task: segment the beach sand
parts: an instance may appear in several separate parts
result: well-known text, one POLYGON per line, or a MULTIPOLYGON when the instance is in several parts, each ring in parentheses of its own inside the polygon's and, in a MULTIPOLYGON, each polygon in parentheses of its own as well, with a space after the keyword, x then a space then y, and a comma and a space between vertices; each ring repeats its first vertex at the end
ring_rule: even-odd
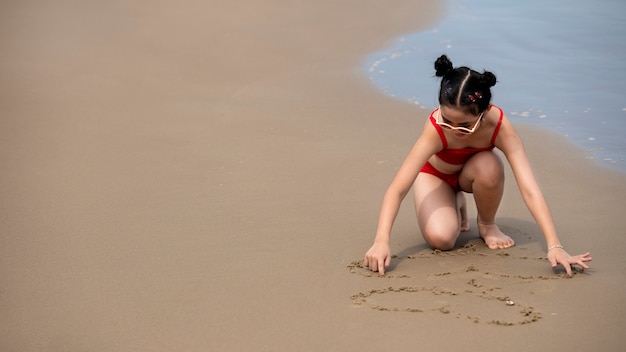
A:
POLYGON ((428 111, 385 96, 369 83, 360 65, 367 54, 380 49, 397 35, 428 28, 446 14, 438 1, 399 0, 391 4, 374 0, 318 1, 126 1, 87 2, 63 1, 6 1, 0 4, 1 68, 0 139, 0 351, 276 351, 475 350, 487 351, 572 350, 615 351, 623 347, 626 309, 622 296, 626 283, 624 198, 626 176, 598 166, 561 138, 527 126, 519 126, 538 179, 550 205, 564 246, 572 254, 592 252, 592 268, 567 279, 545 261, 545 241, 523 204, 510 170, 498 222, 518 243, 510 250, 488 250, 478 237, 474 223, 452 252, 432 252, 419 234, 410 199, 405 200, 392 234, 393 267, 383 278, 360 267, 362 258, 372 242, 382 195, 422 127, 428 111))

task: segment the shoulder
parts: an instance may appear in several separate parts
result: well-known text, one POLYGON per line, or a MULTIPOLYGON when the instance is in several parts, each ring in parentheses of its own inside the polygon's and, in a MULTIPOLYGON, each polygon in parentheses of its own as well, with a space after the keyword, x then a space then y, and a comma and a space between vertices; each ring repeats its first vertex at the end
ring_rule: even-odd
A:
POLYGON ((416 144, 434 153, 443 149, 443 140, 445 140, 445 136, 442 136, 443 132, 440 127, 436 124, 434 116, 437 110, 436 108, 426 119, 423 129, 416 143, 416 144))
POLYGON ((494 143, 496 147, 506 153, 515 151, 523 148, 521 139, 513 124, 512 123, 501 108, 494 105, 495 111, 491 112, 497 118, 496 123, 499 123, 499 130, 494 143))
POLYGON ((438 107, 431 112, 425 120, 425 130, 427 126, 432 125, 433 127, 437 124, 436 123, 435 117, 439 109, 438 107))
POLYGON ((503 119, 504 119, 505 115, 504 110, 500 107, 496 105, 492 104, 491 104, 485 113, 488 120, 493 121, 497 123, 503 119))

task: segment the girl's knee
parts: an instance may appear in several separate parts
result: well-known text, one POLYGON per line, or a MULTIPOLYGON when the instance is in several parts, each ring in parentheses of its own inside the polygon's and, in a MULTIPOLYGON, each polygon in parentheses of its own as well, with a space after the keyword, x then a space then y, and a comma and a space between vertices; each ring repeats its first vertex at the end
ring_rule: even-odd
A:
POLYGON ((446 250, 450 250, 454 248, 457 239, 460 233, 460 227, 457 226, 456 228, 448 228, 430 229, 424 232, 423 236, 426 241, 433 249, 446 250))
POLYGON ((453 249, 455 245, 456 241, 456 239, 453 240, 449 238, 436 237, 427 239, 427 242, 431 248, 440 250, 445 251, 453 249))
POLYGON ((492 152, 482 152, 472 157, 472 173, 473 182, 478 182, 485 187, 496 187, 501 185, 504 181, 504 167, 502 162, 496 154, 492 152))
POLYGON ((504 173, 502 169, 498 168, 494 168, 489 170, 485 170, 480 176, 475 179, 475 183, 476 181, 480 182, 483 187, 491 188, 495 188, 501 186, 504 182, 504 173))

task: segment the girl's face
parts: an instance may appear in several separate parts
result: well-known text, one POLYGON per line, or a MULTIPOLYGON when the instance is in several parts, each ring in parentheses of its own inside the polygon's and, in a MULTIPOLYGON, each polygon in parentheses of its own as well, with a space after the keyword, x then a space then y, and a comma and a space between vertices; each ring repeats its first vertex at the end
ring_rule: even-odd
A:
POLYGON ((446 106, 441 106, 436 117, 436 122, 443 128, 450 130, 456 137, 460 138, 468 136, 475 132, 479 127, 483 117, 483 114, 476 116, 465 112, 457 108, 446 106))

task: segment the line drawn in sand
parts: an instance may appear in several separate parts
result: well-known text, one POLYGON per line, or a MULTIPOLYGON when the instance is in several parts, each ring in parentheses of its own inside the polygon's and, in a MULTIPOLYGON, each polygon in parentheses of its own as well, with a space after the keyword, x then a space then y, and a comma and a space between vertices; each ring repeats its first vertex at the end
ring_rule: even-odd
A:
MULTIPOLYGON (((423 250, 414 255, 402 256, 391 256, 394 261, 411 261, 428 260, 434 258, 447 258, 452 260, 449 270, 440 272, 420 273, 423 277, 419 280, 426 285, 411 285, 406 281, 416 281, 404 270, 396 270, 401 273, 380 275, 364 267, 361 261, 353 261, 347 267, 350 273, 373 279, 388 279, 394 282, 402 281, 403 285, 385 287, 357 293, 351 296, 352 303, 357 306, 366 306, 379 311, 417 313, 437 312, 459 319, 465 319, 474 323, 484 323, 504 326, 523 325, 538 322, 542 317, 542 313, 530 304, 513 296, 522 290, 541 291, 543 286, 539 287, 537 283, 568 278, 565 274, 551 276, 537 275, 528 275, 520 271, 520 265, 510 272, 500 272, 489 268, 497 265, 494 261, 494 254, 498 257, 505 257, 507 261, 520 260, 544 264, 548 262, 546 258, 512 254, 510 250, 490 254, 482 253, 477 246, 470 242, 454 251, 423 250), (454 256, 472 256, 472 263, 454 261, 454 256), (494 303, 485 310, 485 301, 494 303), (506 279, 506 285, 498 286, 506 279), (490 269, 480 269, 486 266, 490 269)), ((419 265, 411 265, 416 272, 424 268, 419 265)), ((518 247, 517 252, 527 250, 518 247)))

